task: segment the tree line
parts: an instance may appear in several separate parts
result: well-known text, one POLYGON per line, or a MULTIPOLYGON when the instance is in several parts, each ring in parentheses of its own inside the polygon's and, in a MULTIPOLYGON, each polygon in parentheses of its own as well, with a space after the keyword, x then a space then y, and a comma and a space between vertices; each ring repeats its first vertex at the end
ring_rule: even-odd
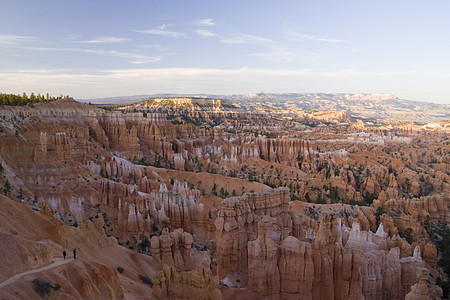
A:
POLYGON ((25 92, 21 95, 9 94, 0 93, 0 105, 22 106, 29 105, 40 102, 45 102, 54 101, 66 98, 68 98, 68 96, 63 97, 62 95, 55 97, 51 96, 47 93, 45 96, 43 95, 31 93, 29 97, 25 92))

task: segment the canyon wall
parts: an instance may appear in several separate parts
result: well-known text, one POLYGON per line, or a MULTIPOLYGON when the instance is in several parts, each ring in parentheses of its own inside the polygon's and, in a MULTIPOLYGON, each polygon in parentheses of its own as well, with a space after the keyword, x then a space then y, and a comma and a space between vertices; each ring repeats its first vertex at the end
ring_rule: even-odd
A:
POLYGON ((289 233, 292 231, 292 223, 291 218, 288 212, 288 203, 290 200, 287 188, 278 188, 272 192, 262 193, 252 193, 246 194, 240 197, 232 197, 224 200, 215 222, 216 231, 218 274, 222 278, 228 274, 240 271, 247 271, 248 257, 247 245, 248 241, 257 239, 257 224, 263 215, 269 215, 272 219, 271 226, 289 233))
MULTIPOLYGON (((381 223, 376 233, 361 230, 358 218, 353 220, 351 229, 344 225, 338 213, 322 213, 318 228, 314 226, 295 226, 298 221, 289 208, 288 190, 281 188, 268 193, 247 194, 241 197, 233 197, 224 200, 215 223, 217 244, 217 272, 220 278, 226 281, 228 276, 244 273, 248 274, 248 289, 262 296, 289 299, 369 299, 379 299, 390 296, 394 299, 403 299, 417 281, 415 274, 417 268, 429 265, 421 258, 421 245, 411 246, 397 236, 389 237, 381 223)), ((362 220, 366 220, 362 214, 362 220)))

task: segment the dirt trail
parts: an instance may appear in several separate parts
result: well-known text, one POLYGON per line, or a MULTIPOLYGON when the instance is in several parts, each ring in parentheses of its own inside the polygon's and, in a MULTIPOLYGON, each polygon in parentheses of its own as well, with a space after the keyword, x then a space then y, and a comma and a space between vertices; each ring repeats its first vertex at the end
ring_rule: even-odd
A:
POLYGON ((55 258, 54 262, 52 264, 44 266, 43 267, 27 271, 17 274, 0 283, 0 288, 2 288, 14 282, 19 279, 23 276, 30 274, 36 273, 50 269, 67 263, 71 261, 73 261, 73 259, 67 258, 65 260, 62 258, 55 258))

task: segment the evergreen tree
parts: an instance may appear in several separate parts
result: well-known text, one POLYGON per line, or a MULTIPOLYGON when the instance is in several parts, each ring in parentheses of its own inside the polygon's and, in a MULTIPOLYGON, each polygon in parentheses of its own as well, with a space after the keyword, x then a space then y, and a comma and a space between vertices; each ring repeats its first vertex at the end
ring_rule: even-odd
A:
POLYGON ((58 100, 54 97, 50 97, 48 93, 46 97, 42 96, 44 95, 38 94, 37 96, 33 93, 32 92, 29 98, 24 92, 22 95, 16 94, 18 95, 10 94, 4 94, 0 93, 0 105, 22 106, 27 105, 31 105, 38 102, 51 101, 53 101, 58 100))
POLYGON ((5 194, 9 194, 10 190, 11 190, 11 186, 8 180, 7 179, 4 185, 5 194))

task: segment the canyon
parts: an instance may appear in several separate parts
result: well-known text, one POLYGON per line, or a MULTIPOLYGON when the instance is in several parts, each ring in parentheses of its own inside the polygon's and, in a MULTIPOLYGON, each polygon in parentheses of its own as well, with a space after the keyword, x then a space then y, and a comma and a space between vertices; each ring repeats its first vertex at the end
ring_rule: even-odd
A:
POLYGON ((259 93, 255 94, 216 95, 208 94, 182 95, 183 94, 164 94, 129 96, 88 99, 80 99, 81 102, 87 102, 107 104, 130 104, 151 98, 157 99, 166 98, 213 98, 217 99, 228 100, 240 107, 244 108, 248 111, 254 111, 277 112, 285 114, 289 114, 293 112, 298 115, 307 112, 319 115, 341 111, 349 112, 351 115, 366 119, 369 122, 375 122, 394 121, 435 122, 449 119, 449 105, 412 101, 398 98, 397 96, 390 94, 355 94, 305 93, 259 93))
POLYGON ((262 95, 206 98, 163 96, 125 105, 88 105, 69 99, 17 107, 0 105, 0 202, 0 254, 3 258, 0 283, 23 273, 21 278, 0 288, 0 297, 15 299, 37 296, 30 281, 37 277, 60 283, 63 288, 50 292, 53 298, 96 299, 439 299, 448 296, 448 276, 444 254, 450 221, 450 122, 441 120, 449 115, 448 108, 430 117, 434 123, 424 123, 425 118, 417 121, 390 121, 345 108, 343 104, 364 101, 403 103, 391 95, 354 95, 328 96, 329 101, 341 101, 340 109, 301 108, 301 102, 291 103, 293 95, 280 105, 280 96, 262 95), (79 248, 79 258, 39 272, 60 258, 63 249, 79 248), (35 269, 34 275, 24 273, 35 269))

